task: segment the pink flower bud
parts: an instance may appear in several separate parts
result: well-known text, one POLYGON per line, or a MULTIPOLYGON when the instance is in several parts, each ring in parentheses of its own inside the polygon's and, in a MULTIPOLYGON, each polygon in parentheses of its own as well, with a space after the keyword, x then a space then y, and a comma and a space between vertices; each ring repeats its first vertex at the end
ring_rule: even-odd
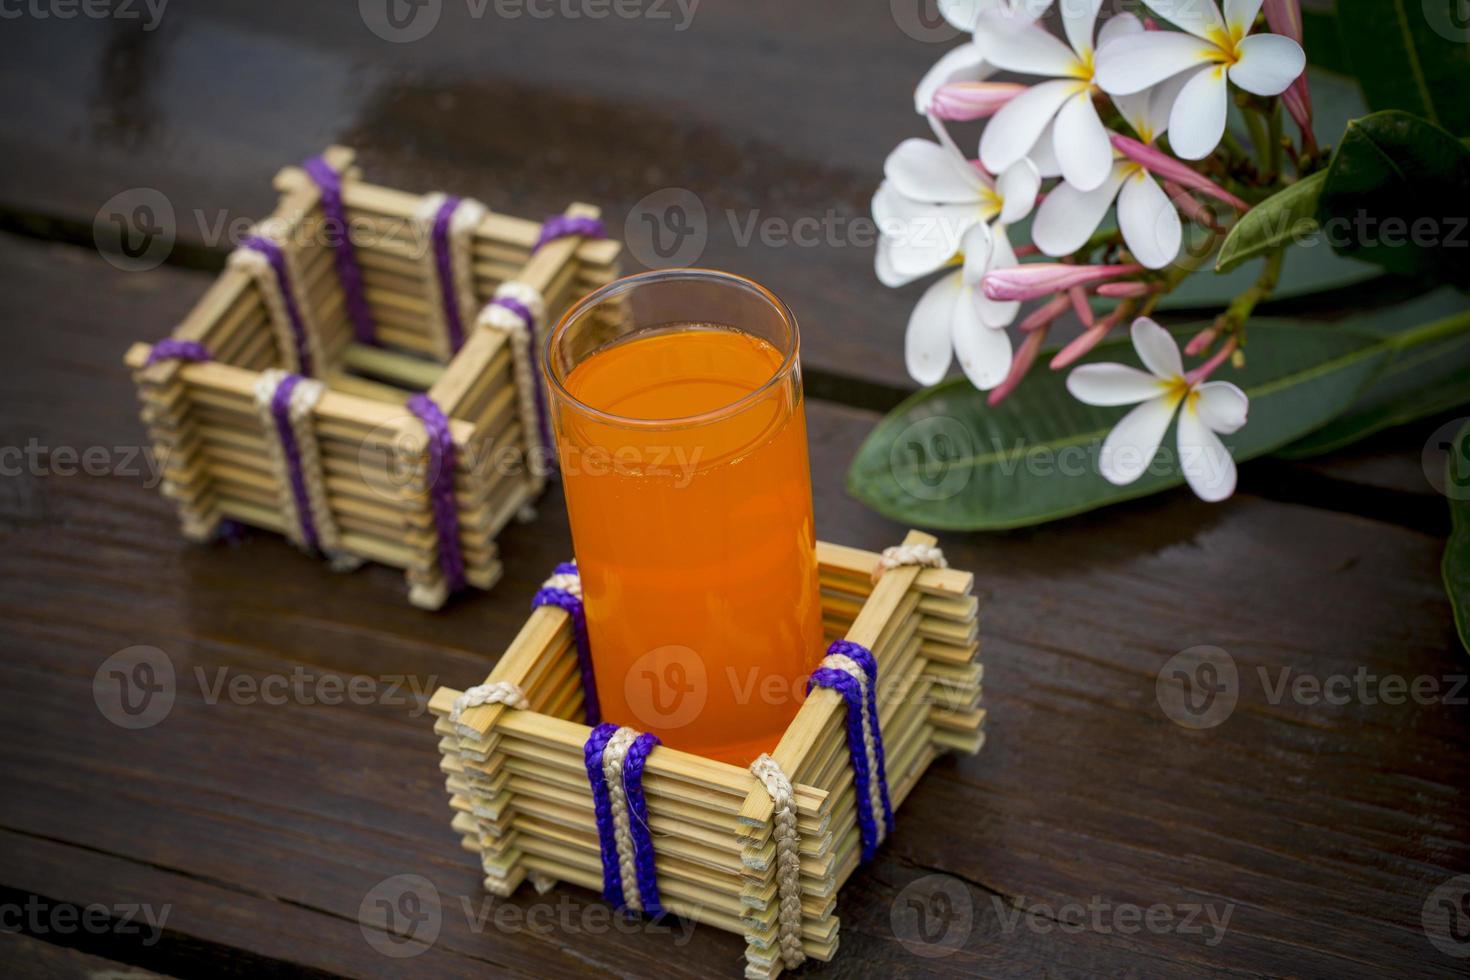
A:
POLYGON ((1003 382, 989 393, 987 400, 988 405, 993 407, 999 404, 1019 385, 1034 363, 1048 331, 1044 328, 1031 332, 1022 343, 1013 360, 1009 372, 1003 382))
POLYGON ((1105 283, 1097 287, 1096 291, 1099 296, 1118 299, 1139 297, 1147 295, 1158 290, 1158 284, 1132 281, 1105 283))
POLYGON ((1054 298, 1030 313, 1018 326, 1019 331, 1025 333, 1035 331, 1048 326, 1067 311, 1071 305, 1071 299, 1066 293, 1054 298))
POLYGON ((1024 84, 988 82, 954 82, 941 86, 935 93, 930 105, 930 113, 941 120, 952 121, 971 121, 990 117, 1028 88, 1024 84))
POLYGON ((1243 212, 1251 209, 1247 204, 1183 163, 1155 148, 1144 144, 1135 139, 1114 133, 1110 140, 1116 150, 1154 174, 1223 201, 1243 212))
POLYGON ((1090 266, 1059 263, 1035 263, 990 271, 985 275, 982 284, 985 295, 995 301, 1025 301, 1068 290, 1073 287, 1135 274, 1143 271, 1143 267, 1137 264, 1090 266))
POLYGON ((1272 32, 1291 38, 1300 45, 1303 39, 1303 19, 1299 0, 1264 0, 1264 10, 1268 26, 1272 32))

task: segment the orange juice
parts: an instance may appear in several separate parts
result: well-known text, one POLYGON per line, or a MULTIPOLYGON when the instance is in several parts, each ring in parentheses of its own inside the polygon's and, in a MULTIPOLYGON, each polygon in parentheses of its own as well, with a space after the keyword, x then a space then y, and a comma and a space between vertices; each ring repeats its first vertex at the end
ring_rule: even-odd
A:
POLYGON ((783 353, 751 333, 720 325, 679 324, 635 332, 581 360, 565 378, 565 390, 592 413, 559 406, 554 422, 603 718, 657 734, 666 745, 743 765, 773 747, 798 710, 807 676, 821 656, 822 636, 806 432, 799 378, 793 368, 782 378, 783 353))

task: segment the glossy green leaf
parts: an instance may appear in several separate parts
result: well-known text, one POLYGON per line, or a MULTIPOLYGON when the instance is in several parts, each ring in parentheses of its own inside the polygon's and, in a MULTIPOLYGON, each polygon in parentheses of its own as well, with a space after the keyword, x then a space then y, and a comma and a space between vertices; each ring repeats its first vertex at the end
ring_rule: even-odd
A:
POLYGON ((1303 25, 1303 45, 1309 64, 1324 69, 1346 75, 1351 74, 1352 70, 1340 33, 1335 12, 1322 11, 1306 7, 1302 9, 1303 25))
POLYGON ((1470 651, 1470 424, 1467 424, 1459 433, 1447 458, 1445 484, 1451 513, 1452 529, 1442 561, 1442 575, 1451 604, 1457 629, 1463 645, 1470 651))
POLYGON ((1470 401, 1470 330, 1457 331, 1451 326, 1438 340, 1404 343, 1437 327, 1470 317, 1470 299, 1452 290, 1444 290, 1406 306, 1383 311, 1358 321, 1363 329, 1376 332, 1401 345, 1373 382, 1346 412, 1325 426, 1282 449, 1276 455, 1291 459, 1307 458, 1335 450, 1381 430, 1444 412, 1470 401))
MULTIPOLYGON (((1065 372, 1037 371, 1008 399, 995 409, 963 378, 914 395, 885 418, 865 442, 848 473, 848 490, 873 508, 897 520, 925 527, 968 530, 1009 528, 1040 523, 1183 484, 1173 446, 1173 427, 1151 469, 1138 482, 1119 488, 1100 477, 1096 465, 1104 437, 1129 408, 1099 408, 1080 403, 1065 390, 1065 372)), ((1238 461, 1270 452, 1322 425, 1350 405, 1391 355, 1385 339, 1347 327, 1324 328, 1285 321, 1252 321, 1247 367, 1217 375, 1240 385, 1251 399, 1250 422, 1224 441, 1238 461)), ((1123 338, 1101 345, 1086 360, 1138 364, 1130 342, 1123 338)))
POLYGON ((1462 287, 1470 285, 1470 218, 1465 206, 1470 197, 1470 149, 1444 129, 1402 111, 1380 112, 1352 122, 1334 156, 1319 198, 1318 218, 1327 240, 1339 254, 1370 262, 1394 273, 1427 276, 1462 287))
MULTIPOLYGON (((1338 255, 1319 238, 1288 250, 1275 298, 1279 300, 1296 299, 1359 285, 1381 276, 1379 269, 1338 255)), ((1197 311, 1202 315, 1214 315, 1258 278, 1263 259, 1245 260, 1226 273, 1217 273, 1207 264, 1201 271, 1188 277, 1176 290, 1161 301, 1159 308, 1166 311, 1197 311)), ((1314 131, 1321 146, 1333 146, 1339 141, 1349 121, 1368 113, 1362 94, 1353 78, 1311 68, 1307 71, 1314 102, 1314 131)), ((1232 106, 1232 126, 1241 140, 1247 138, 1237 110, 1232 106)), ((1305 27, 1309 33, 1313 27, 1309 20, 1305 27)))
POLYGON ((1312 175, 1284 189, 1247 212, 1232 228, 1217 256, 1216 271, 1226 272, 1253 258, 1260 258, 1277 249, 1291 245, 1309 243, 1319 228, 1316 219, 1319 195, 1328 175, 1324 171, 1312 175))
POLYGON ((1464 15, 1463 0, 1348 0, 1337 5, 1338 32, 1355 75, 1360 81, 1371 110, 1398 109, 1413 113, 1458 135, 1470 135, 1470 23, 1464 15))

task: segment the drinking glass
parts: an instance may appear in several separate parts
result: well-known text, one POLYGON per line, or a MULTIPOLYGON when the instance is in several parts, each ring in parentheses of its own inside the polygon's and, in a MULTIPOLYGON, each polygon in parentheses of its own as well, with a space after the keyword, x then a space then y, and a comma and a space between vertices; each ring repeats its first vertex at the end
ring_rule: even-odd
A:
POLYGON ((821 657, 822 631, 809 465, 795 319, 776 295, 749 279, 711 270, 679 269, 638 274, 603 286, 569 310, 546 341, 541 361, 579 571, 598 695, 605 719, 654 733, 672 747, 743 765, 773 748, 801 705, 806 677, 821 657))

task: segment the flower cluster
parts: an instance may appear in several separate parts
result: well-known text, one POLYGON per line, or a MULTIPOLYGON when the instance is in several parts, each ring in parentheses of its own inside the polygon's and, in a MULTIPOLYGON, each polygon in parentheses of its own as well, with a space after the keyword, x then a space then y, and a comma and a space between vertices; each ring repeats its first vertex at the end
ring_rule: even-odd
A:
MULTIPOLYGON (((1121 323, 1133 321, 1133 339, 1151 375, 1118 366, 1085 365, 1074 370, 1068 388, 1083 402, 1114 405, 1126 394, 1143 404, 1120 423, 1105 450, 1128 441, 1140 462, 1103 466, 1103 475, 1114 483, 1130 483, 1144 473, 1180 403, 1179 448, 1229 458, 1214 433, 1231 433, 1245 421, 1245 396, 1234 386, 1203 383, 1215 367, 1240 357, 1238 334, 1250 309, 1236 306, 1185 348, 1208 359, 1186 374, 1173 339, 1147 318, 1161 297, 1198 266, 1180 253, 1191 223, 1215 246, 1230 220, 1247 211, 1251 187, 1275 178, 1253 164, 1243 180, 1227 125, 1233 90, 1248 123, 1285 109, 1303 130, 1302 152, 1315 154, 1297 0, 1224 0, 1223 12, 1214 0, 1147 0, 1160 22, 1121 12, 1099 22, 1102 0, 940 0, 941 13, 971 38, 939 61, 916 88, 916 109, 929 120, 936 140, 907 139, 890 154, 871 207, 881 233, 875 267, 883 284, 897 287, 940 272, 912 311, 905 339, 906 368, 918 383, 935 384, 958 362, 968 379, 996 404, 1014 390, 1036 361, 1049 328, 1071 310, 1085 328, 1051 360, 1052 369, 1068 368, 1121 323), (985 120, 974 156, 960 149, 947 124, 985 120), (1030 217, 1030 244, 1013 245, 1013 228, 1030 217), (991 80, 999 71, 1035 78, 1033 85, 991 80), (1255 29, 1263 6, 1272 33, 1255 29), (1060 38, 1042 19, 1060 24, 1060 38), (1023 303, 1040 301, 1023 317, 1023 303)), ((1213 480, 1188 478, 1200 496, 1218 500, 1234 489, 1234 466, 1212 466, 1213 480)))

